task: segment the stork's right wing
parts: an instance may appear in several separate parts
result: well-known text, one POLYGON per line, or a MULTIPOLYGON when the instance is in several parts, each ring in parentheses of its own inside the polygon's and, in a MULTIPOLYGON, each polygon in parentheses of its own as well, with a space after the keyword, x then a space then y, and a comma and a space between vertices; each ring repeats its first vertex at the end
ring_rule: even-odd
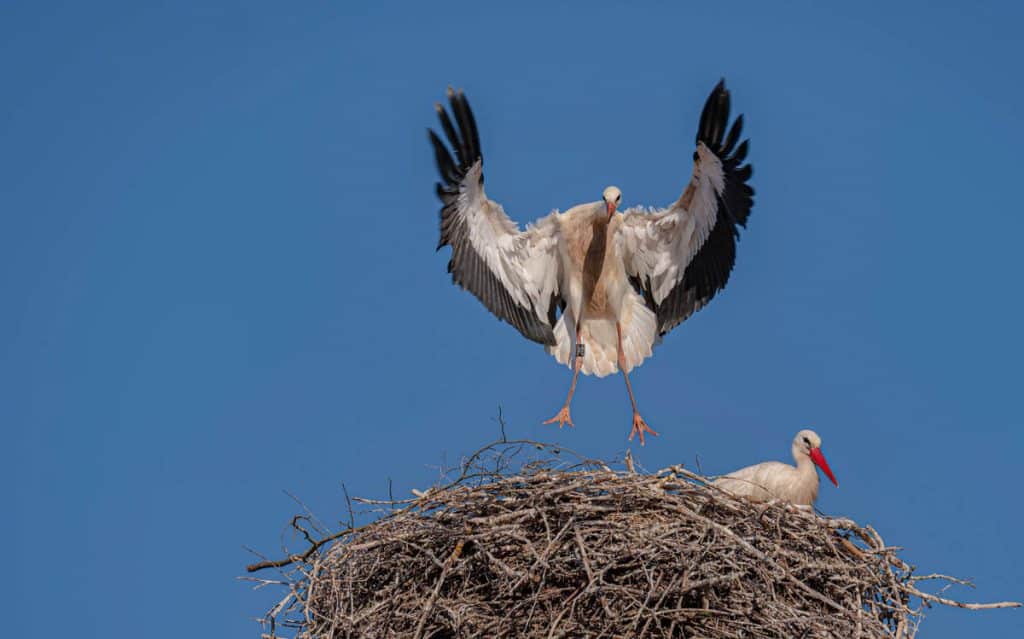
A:
POLYGON ((558 224, 553 213, 521 232, 498 203, 488 199, 483 188, 482 159, 476 124, 468 102, 463 93, 449 90, 448 96, 456 127, 440 103, 437 108, 442 129, 454 153, 454 158, 437 134, 429 132, 442 182, 437 184, 437 193, 443 204, 440 214, 440 240, 437 249, 449 244, 453 250, 448 265, 454 283, 471 292, 496 316, 512 325, 526 338, 542 344, 553 345, 557 310, 564 305, 559 289, 558 224))

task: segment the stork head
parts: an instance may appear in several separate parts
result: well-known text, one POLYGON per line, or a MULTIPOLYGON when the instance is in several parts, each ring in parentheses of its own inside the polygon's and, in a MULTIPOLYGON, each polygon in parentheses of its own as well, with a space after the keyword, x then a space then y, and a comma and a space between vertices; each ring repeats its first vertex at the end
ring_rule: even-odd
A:
POLYGON ((620 189, 614 186, 609 186, 604 189, 602 197, 605 205, 608 217, 610 219, 617 209, 621 202, 621 193, 620 189))
POLYGON ((814 464, 819 467, 834 485, 838 486, 838 483, 833 474, 821 450, 821 439, 819 435, 812 430, 806 429, 800 431, 793 440, 793 454, 798 460, 801 456, 808 457, 814 464))

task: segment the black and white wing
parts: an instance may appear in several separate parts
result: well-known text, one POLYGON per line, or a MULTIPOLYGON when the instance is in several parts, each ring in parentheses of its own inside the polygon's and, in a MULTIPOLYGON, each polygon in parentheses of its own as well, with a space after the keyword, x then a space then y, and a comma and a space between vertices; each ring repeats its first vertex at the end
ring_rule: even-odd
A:
POLYGON ((553 345, 557 309, 565 306, 559 292, 558 223, 553 213, 521 232, 498 203, 487 199, 483 186, 482 157, 476 124, 468 102, 463 93, 449 90, 448 96, 455 125, 441 104, 436 105, 440 123, 454 156, 434 131, 429 131, 441 180, 437 185, 437 193, 442 203, 440 214, 440 240, 437 249, 449 244, 452 250, 448 268, 454 283, 471 292, 498 318, 509 323, 528 339, 546 345, 553 345))
POLYGON ((722 80, 714 89, 704 105, 697 134, 692 177, 681 197, 667 209, 653 212, 636 209, 626 210, 616 238, 618 250, 623 257, 631 282, 657 317, 659 335, 664 335, 708 303, 726 284, 735 261, 739 226, 745 226, 753 204, 754 191, 748 184, 753 168, 744 162, 749 148, 747 140, 737 145, 742 129, 742 114, 729 126, 730 96, 722 80))

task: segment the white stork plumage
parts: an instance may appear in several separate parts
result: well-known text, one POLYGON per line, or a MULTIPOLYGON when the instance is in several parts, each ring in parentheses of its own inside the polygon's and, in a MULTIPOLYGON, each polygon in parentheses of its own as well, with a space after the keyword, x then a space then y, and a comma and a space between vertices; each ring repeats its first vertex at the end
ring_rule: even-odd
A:
POLYGON ((818 497, 819 479, 815 466, 819 467, 834 484, 839 486, 821 450, 821 439, 813 430, 801 430, 792 441, 792 452, 796 467, 780 462, 770 461, 742 468, 716 480, 715 485, 732 494, 744 497, 752 501, 761 502, 776 499, 803 506, 812 506, 818 497))
POLYGON ((442 130, 455 156, 432 129, 429 133, 441 178, 436 191, 442 202, 439 246, 453 247, 448 269, 455 283, 474 294, 495 316, 513 325, 524 337, 541 344, 559 362, 574 369, 566 403, 555 417, 544 423, 572 424, 569 408, 580 371, 600 377, 622 370, 633 409, 633 424, 629 439, 637 434, 642 445, 645 433, 657 435, 640 417, 627 373, 647 358, 663 336, 709 302, 726 284, 735 261, 738 226, 745 226, 753 201, 753 189, 747 184, 753 169, 744 163, 749 142, 738 143, 742 127, 742 115, 729 127, 730 96, 721 80, 705 102, 697 133, 692 174, 679 199, 667 208, 658 210, 632 208, 620 213, 621 193, 617 187, 606 187, 601 201, 577 205, 563 213, 553 212, 522 231, 484 191, 481 148, 475 121, 466 96, 449 88, 448 97, 454 123, 440 103, 436 106, 442 130))

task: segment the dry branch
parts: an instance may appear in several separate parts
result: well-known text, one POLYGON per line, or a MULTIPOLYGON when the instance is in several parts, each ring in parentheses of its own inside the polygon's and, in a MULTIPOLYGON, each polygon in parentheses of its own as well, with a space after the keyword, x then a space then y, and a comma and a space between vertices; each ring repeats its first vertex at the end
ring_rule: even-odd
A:
POLYGON ((619 470, 547 444, 502 439, 467 458, 448 480, 410 500, 366 501, 380 509, 374 523, 344 530, 309 542, 309 547, 282 560, 256 563, 248 569, 282 568, 289 592, 264 618, 271 638, 283 629, 300 639, 358 637, 670 637, 737 638, 846 637, 910 639, 915 635, 925 606, 934 603, 973 609, 1020 606, 1016 603, 966 604, 919 590, 922 581, 964 583, 940 574, 917 576, 873 528, 781 504, 753 504, 729 497, 692 472, 677 466, 652 475, 619 470))

